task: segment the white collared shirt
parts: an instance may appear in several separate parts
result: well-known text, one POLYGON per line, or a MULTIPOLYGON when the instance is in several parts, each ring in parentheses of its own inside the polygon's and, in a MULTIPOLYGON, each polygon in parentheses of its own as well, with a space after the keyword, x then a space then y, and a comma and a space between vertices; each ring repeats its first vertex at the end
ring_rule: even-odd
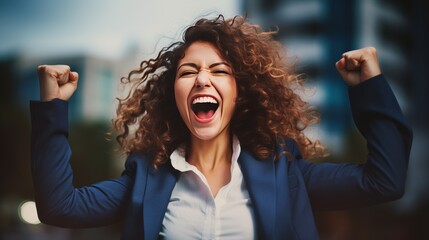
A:
POLYGON ((237 161, 241 151, 241 148, 238 140, 234 135, 233 142, 233 152, 231 162, 231 178, 230 182, 221 188, 214 199, 205 176, 193 165, 189 164, 185 159, 183 151, 176 149, 170 156, 172 166, 181 173, 172 193, 163 222, 160 237, 164 239, 256 239, 257 236, 255 218, 251 201, 242 174, 240 167, 237 161))

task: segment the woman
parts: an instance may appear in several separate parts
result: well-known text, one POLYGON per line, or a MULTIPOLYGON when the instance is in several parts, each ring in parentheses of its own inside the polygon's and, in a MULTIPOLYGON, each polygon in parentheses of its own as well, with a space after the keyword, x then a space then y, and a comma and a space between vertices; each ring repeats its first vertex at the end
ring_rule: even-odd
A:
POLYGON ((77 189, 72 186, 72 171, 68 162, 71 154, 67 140, 67 100, 77 88, 78 75, 67 66, 38 66, 42 101, 31 103, 33 131, 32 140, 32 166, 36 200, 40 219, 49 224, 66 227, 93 227, 123 221, 122 238, 129 239, 177 238, 182 239, 317 239, 318 235, 312 214, 312 210, 341 209, 384 202, 399 198, 403 193, 412 135, 404 119, 394 96, 381 73, 375 49, 370 47, 345 53, 336 64, 339 73, 350 86, 349 93, 355 122, 367 140, 369 153, 366 164, 314 164, 303 159, 322 155, 321 147, 307 138, 302 131, 318 119, 311 107, 292 91, 292 87, 299 82, 284 57, 281 45, 271 38, 275 32, 266 32, 239 17, 226 20, 221 16, 213 20, 201 19, 185 31, 182 42, 177 42, 162 50, 156 58, 145 61, 124 80, 134 86, 127 98, 120 100, 115 126, 119 132, 118 141, 128 156, 122 177, 77 189))

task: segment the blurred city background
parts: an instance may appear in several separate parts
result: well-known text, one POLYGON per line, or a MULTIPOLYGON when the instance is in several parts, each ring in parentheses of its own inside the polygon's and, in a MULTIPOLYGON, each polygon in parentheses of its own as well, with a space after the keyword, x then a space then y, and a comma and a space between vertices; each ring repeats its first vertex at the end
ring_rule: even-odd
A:
POLYGON ((371 45, 377 48, 382 68, 414 130, 414 140, 405 195, 402 199, 391 203, 346 211, 316 213, 316 220, 322 239, 429 239, 429 121, 429 85, 428 81, 429 29, 428 10, 424 1, 410 0, 354 0, 346 1, 324 0, 282 0, 152 1, 94 1, 62 1, 46 0, 32 1, 0 1, 0 104, 1 114, 0 123, 2 138, 0 146, 0 239, 119 239, 120 225, 91 229, 71 230, 40 224, 34 213, 33 194, 30 167, 30 139, 29 100, 38 100, 39 92, 36 69, 39 64, 67 64, 80 74, 78 90, 70 100, 70 143, 73 149, 72 164, 75 171, 74 180, 77 187, 118 176, 122 168, 124 157, 115 151, 115 141, 105 141, 116 107, 116 98, 124 92, 118 81, 143 60, 155 54, 164 46, 180 38, 181 31, 199 17, 223 14, 227 17, 246 14, 251 21, 268 29, 279 28, 278 40, 284 43, 291 58, 298 62, 298 71, 304 73, 314 91, 304 96, 322 112, 322 122, 308 132, 330 148, 332 155, 326 161, 340 162, 344 161, 361 162, 366 156, 365 144, 352 123, 347 97, 347 87, 336 72, 334 64, 345 51, 371 45))

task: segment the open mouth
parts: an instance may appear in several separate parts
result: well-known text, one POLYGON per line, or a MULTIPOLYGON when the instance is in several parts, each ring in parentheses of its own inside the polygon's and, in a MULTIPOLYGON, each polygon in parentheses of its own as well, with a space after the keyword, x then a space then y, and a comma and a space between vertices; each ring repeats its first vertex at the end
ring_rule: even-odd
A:
POLYGON ((206 120, 212 118, 217 109, 218 109, 219 105, 216 99, 212 97, 208 96, 203 96, 195 98, 192 102, 191 110, 192 108, 192 110, 199 119, 206 120))

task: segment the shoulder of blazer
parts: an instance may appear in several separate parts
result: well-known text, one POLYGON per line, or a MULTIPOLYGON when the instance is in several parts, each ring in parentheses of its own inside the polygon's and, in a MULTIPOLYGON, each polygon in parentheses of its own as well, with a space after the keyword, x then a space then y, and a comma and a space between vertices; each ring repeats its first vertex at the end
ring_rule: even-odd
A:
POLYGON ((137 168, 142 168, 146 170, 150 169, 148 168, 154 168, 151 166, 152 160, 153 159, 149 154, 138 152, 136 153, 130 153, 127 158, 125 162, 125 167, 126 171, 128 171, 135 172, 137 168))

